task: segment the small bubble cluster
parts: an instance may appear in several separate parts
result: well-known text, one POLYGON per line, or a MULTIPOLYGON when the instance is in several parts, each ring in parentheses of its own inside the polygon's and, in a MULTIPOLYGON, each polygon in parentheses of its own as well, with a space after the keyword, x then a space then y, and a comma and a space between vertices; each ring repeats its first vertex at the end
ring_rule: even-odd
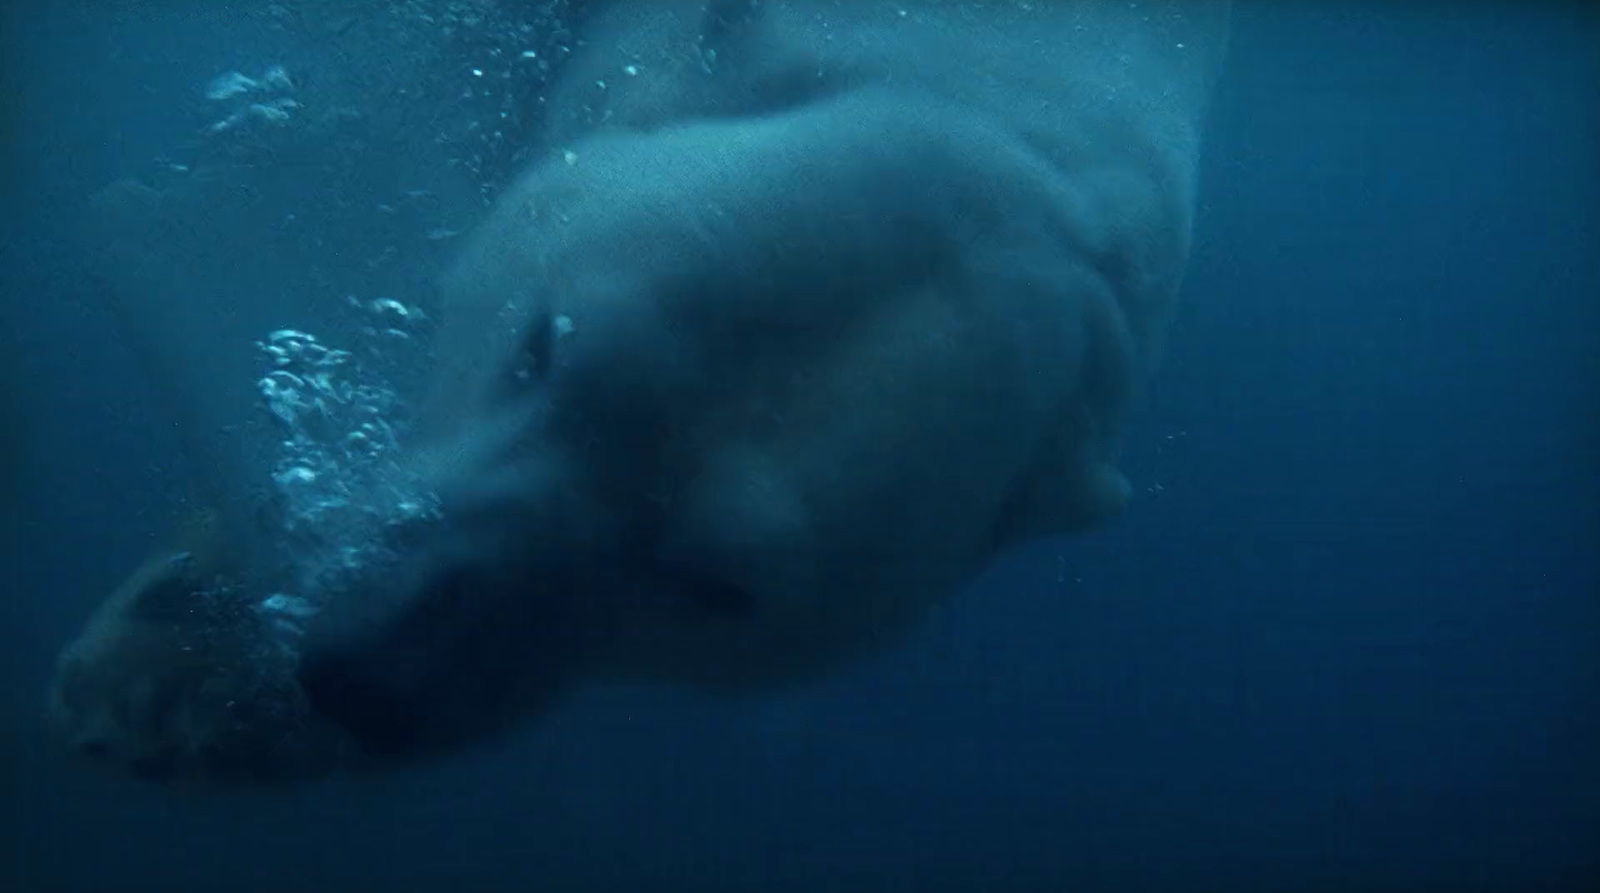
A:
POLYGON ((204 92, 207 99, 222 104, 228 113, 208 126, 206 132, 213 135, 239 130, 257 122, 278 126, 287 124, 294 113, 303 106, 289 95, 297 86, 282 65, 272 65, 258 78, 252 78, 237 71, 232 71, 215 76, 206 86, 204 92))

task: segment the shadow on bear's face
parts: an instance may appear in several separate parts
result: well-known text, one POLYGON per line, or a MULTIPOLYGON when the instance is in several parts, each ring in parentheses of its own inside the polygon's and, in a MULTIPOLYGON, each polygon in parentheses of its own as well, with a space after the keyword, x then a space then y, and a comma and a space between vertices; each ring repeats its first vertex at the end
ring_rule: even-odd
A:
POLYGON ((382 761, 414 761, 438 757, 495 735, 557 700, 567 689, 584 649, 587 625, 574 614, 579 595, 588 591, 567 572, 569 561, 554 561, 547 550, 529 544, 549 543, 553 538, 528 533, 520 514, 495 502, 457 510, 395 530, 393 548, 405 558, 356 581, 333 612, 350 617, 320 618, 307 637, 294 675, 311 711, 350 739, 366 755, 382 761))

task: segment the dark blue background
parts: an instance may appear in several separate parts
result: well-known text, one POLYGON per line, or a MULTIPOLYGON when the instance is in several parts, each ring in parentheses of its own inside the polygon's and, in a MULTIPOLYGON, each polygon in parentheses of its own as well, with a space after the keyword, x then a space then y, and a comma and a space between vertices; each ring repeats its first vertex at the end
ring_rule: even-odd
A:
POLYGON ((39 722, 52 656, 99 598, 161 537, 182 476, 124 347, 60 246, 85 195, 158 153, 192 122, 179 101, 208 76, 260 56, 217 15, 96 16, 94 3, 6 13, 3 310, 33 457, 0 561, 0 749, 5 783, 0 888, 19 890, 835 890, 1585 890, 1600 879, 1600 67, 1595 18, 1556 6, 1255 4, 1239 7, 1228 70, 1214 115, 1194 262, 1163 375, 1129 442, 1127 466, 1142 496, 1122 522, 1086 538, 1039 545, 996 568, 906 648, 823 686, 766 702, 726 705, 663 691, 598 692, 496 753, 389 780, 251 800, 170 795, 89 773, 52 751, 39 722))

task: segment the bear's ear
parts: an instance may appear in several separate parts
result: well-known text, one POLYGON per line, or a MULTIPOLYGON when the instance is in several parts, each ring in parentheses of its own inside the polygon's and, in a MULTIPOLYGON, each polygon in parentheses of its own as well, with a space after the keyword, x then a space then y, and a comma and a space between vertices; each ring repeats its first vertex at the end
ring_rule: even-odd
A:
POLYGON ((196 608, 200 589, 195 576, 195 560, 192 552, 182 552, 154 559, 124 585, 130 587, 128 606, 131 616, 142 621, 154 623, 179 623, 190 617, 196 608))

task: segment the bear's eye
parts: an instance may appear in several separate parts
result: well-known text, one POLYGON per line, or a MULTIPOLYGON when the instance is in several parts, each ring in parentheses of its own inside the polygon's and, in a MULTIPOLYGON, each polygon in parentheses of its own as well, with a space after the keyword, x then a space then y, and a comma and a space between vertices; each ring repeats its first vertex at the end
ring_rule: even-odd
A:
POLYGON ((507 367, 502 385, 503 394, 510 396, 522 393, 529 386, 547 381, 554 361, 553 353, 558 332, 556 317, 547 311, 534 316, 523 335, 521 347, 507 367))

